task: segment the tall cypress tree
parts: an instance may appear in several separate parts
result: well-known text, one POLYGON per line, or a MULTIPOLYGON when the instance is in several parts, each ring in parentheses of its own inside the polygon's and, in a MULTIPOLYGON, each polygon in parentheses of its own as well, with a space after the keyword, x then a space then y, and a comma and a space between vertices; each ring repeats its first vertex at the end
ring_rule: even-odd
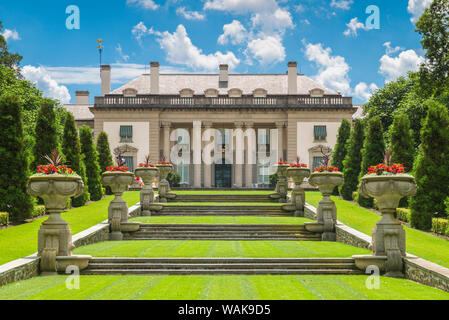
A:
POLYGON ((31 216, 33 205, 31 197, 26 193, 29 171, 28 167, 29 165, 24 144, 23 119, 22 106, 18 97, 6 94, 0 97, 0 126, 2 130, 0 137, 0 153, 1 157, 0 166, 0 211, 9 212, 12 221, 23 221, 31 216))
MULTIPOLYGON (((379 164, 384 162, 385 144, 383 134, 383 128, 382 123, 380 117, 376 116, 369 119, 367 123, 367 127, 365 133, 365 138, 363 147, 362 152, 362 160, 361 169, 360 173, 359 178, 360 179, 367 173, 370 166, 379 164)), ((373 198, 366 198, 360 195, 359 194, 358 201, 361 206, 370 208, 373 207, 373 198)))
POLYGON ((410 172, 413 168, 414 154, 414 143, 411 130, 409 117, 405 113, 401 113, 395 116, 391 130, 391 159, 393 163, 399 163, 403 164, 406 172, 410 172))
POLYGON ((35 170, 38 165, 45 164, 47 163, 45 156, 50 154, 53 150, 58 150, 58 141, 56 117, 54 105, 54 101, 50 99, 43 99, 38 113, 37 120, 35 128, 35 142, 33 150, 34 158, 32 170, 35 170))
POLYGON ((62 149, 67 165, 79 175, 81 176, 85 185, 84 193, 80 196, 76 198, 72 198, 72 206, 76 207, 83 206, 89 199, 88 187, 87 182, 85 168, 84 164, 81 159, 81 152, 80 141, 79 137, 78 132, 73 114, 69 112, 66 117, 64 125, 64 131, 62 141, 62 149))
POLYGON ((344 183, 341 188, 341 193, 342 197, 346 200, 352 200, 352 193, 357 190, 358 182, 358 177, 360 172, 362 157, 361 151, 363 146, 364 134, 363 125, 361 119, 355 119, 354 122, 354 126, 350 134, 350 138, 347 142, 347 153, 345 158, 343 162, 344 183))
POLYGON ((100 166, 101 172, 105 172, 107 167, 113 165, 113 162, 109 144, 108 140, 108 136, 106 132, 102 131, 101 131, 97 139, 97 143, 98 161, 100 166))
POLYGON ((80 129, 80 133, 81 151, 84 156, 84 162, 86 169, 87 182, 91 200, 96 201, 100 200, 103 195, 102 186, 100 180, 100 168, 98 162, 98 157, 96 149, 93 142, 93 137, 92 130, 87 126, 82 126, 80 129))
POLYGON ((445 207, 444 203, 449 194, 449 117, 446 107, 439 103, 433 100, 428 100, 425 104, 428 110, 421 132, 421 143, 418 155, 415 161, 414 168, 414 173, 417 185, 417 191, 415 196, 410 199, 411 217, 411 223, 413 227, 423 230, 430 230, 432 222, 432 217, 436 213, 441 217, 445 217, 445 207))
MULTIPOLYGON (((107 167, 113 165, 113 162, 111 153, 108 140, 108 136, 106 132, 102 131, 101 131, 97 139, 97 150, 99 157, 99 162, 100 168, 102 173, 105 172, 107 167)), ((112 191, 110 187, 108 185, 105 189, 107 195, 111 195, 112 191)))
MULTIPOLYGON (((350 136, 351 128, 351 124, 349 120, 343 119, 339 128, 337 137, 337 141, 332 157, 332 165, 338 168, 340 172, 343 172, 344 167, 343 162, 346 156, 347 152, 347 142, 350 136)), ((335 187, 333 195, 339 195, 338 187, 335 187)))

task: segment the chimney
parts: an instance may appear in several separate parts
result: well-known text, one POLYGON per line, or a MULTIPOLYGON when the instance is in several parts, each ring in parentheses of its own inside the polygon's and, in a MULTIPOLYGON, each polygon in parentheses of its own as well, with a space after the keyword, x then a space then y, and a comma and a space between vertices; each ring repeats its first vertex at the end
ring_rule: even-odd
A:
POLYGON ((228 68, 229 68, 227 64, 221 64, 219 67, 220 72, 219 77, 219 88, 227 88, 228 86, 228 78, 229 80, 228 73, 228 68))
POLYGON ((100 71, 101 79, 101 95, 104 96, 105 94, 109 94, 111 90, 111 66, 109 65, 101 65, 101 73, 100 71))
POLYGON ((89 104, 89 91, 76 91, 75 94, 75 104, 78 105, 85 105, 89 104))
POLYGON ((159 62, 150 62, 151 71, 150 80, 150 94, 159 94, 159 62))
POLYGON ((297 93, 297 62, 288 62, 288 94, 292 95, 296 95, 297 93))

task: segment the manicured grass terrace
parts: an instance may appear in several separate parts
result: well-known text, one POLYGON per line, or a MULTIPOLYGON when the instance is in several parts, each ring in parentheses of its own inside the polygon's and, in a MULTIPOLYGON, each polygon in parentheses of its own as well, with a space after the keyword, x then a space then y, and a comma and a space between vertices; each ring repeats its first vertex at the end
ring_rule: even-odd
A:
MULTIPOLYGON (((41 223, 47 219, 47 217, 43 217, 28 223, 0 230, 0 265, 16 259, 30 255, 37 251, 37 236, 41 223)), ((73 234, 78 233, 107 219, 107 209, 110 202, 113 198, 112 195, 101 200, 82 207, 72 209, 67 211, 62 214, 63 219, 69 223, 73 234)), ((129 206, 133 205, 139 202, 139 192, 132 191, 124 193, 123 197, 129 206)))
POLYGON ((274 217, 266 216, 268 217, 258 216, 154 216, 152 217, 140 217, 132 218, 131 221, 133 221, 150 224, 304 224, 304 222, 314 222, 311 219, 295 217, 274 217))
MULTIPOLYGON (((406 233, 406 250, 410 253, 443 266, 449 269, 449 241, 428 233, 404 226, 406 233)), ((332 197, 336 204, 337 208, 337 219, 343 223, 351 227, 368 235, 372 236, 372 231, 377 221, 381 219, 380 215, 370 210, 360 207, 355 203, 343 200, 336 197, 332 197)), ((323 196, 318 192, 306 192, 306 202, 316 207, 323 196)))
POLYGON ((223 241, 201 240, 139 240, 135 241, 114 241, 102 242, 86 246, 80 247, 74 250, 74 254, 84 254, 91 255, 95 257, 141 257, 145 258, 160 257, 242 257, 255 258, 268 257, 291 258, 326 257, 339 257, 343 258, 361 254, 370 254, 370 251, 341 243, 332 242, 310 241, 223 241))
POLYGON ((367 276, 313 275, 303 275, 301 276, 80 276, 80 290, 67 290, 66 285, 67 276, 39 277, 5 286, 0 289, 0 299, 21 300, 29 299, 42 300, 158 300, 164 299, 171 300, 269 300, 419 300, 449 300, 449 293, 402 279, 380 277, 380 289, 368 289, 366 285, 367 276))

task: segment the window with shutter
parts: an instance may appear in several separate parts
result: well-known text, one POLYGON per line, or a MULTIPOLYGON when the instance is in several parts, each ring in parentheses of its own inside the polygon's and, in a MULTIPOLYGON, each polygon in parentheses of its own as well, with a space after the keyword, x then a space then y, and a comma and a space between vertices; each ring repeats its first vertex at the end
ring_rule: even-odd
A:
POLYGON ((132 142, 133 132, 133 127, 131 126, 120 126, 120 142, 132 142))
POLYGON ((326 140, 327 135, 327 131, 326 126, 314 126, 314 135, 315 141, 322 141, 326 140))

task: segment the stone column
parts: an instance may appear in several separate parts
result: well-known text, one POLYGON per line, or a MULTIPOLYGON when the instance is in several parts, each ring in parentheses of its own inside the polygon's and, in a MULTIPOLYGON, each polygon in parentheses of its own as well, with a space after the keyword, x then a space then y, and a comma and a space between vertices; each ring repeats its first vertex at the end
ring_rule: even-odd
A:
POLYGON ((171 123, 169 122, 162 122, 162 125, 164 133, 164 137, 163 154, 166 160, 166 161, 170 161, 170 131, 171 123))
POLYGON ((197 188, 201 188, 201 167, 202 141, 201 126, 201 122, 200 120, 197 120, 193 121, 193 156, 194 178, 194 187, 197 188))
MULTIPOLYGON (((251 188, 252 187, 253 177, 253 168, 256 162, 256 158, 255 160, 256 155, 252 154, 252 150, 250 148, 251 140, 251 136, 249 133, 247 141, 248 142, 246 150, 247 150, 247 161, 245 167, 245 184, 247 188, 251 188)), ((252 122, 245 122, 245 124, 246 130, 250 130, 254 128, 254 123, 252 122)), ((257 141, 253 141, 254 144, 257 141)))
MULTIPOLYGON (((204 166, 204 187, 207 188, 208 188, 212 187, 212 165, 210 164, 205 163, 204 166)), ((206 130, 211 129, 212 125, 212 122, 204 122, 204 129, 206 130)))
POLYGON ((278 135, 277 139, 278 147, 278 155, 277 160, 279 160, 281 158, 285 161, 283 154, 283 129, 285 125, 285 123, 281 121, 282 122, 276 122, 276 127, 278 130, 278 135))
POLYGON ((238 188, 242 188, 243 184, 243 178, 242 180, 243 175, 244 155, 244 140, 242 128, 243 128, 243 122, 236 122, 235 125, 236 132, 235 135, 236 139, 235 158, 235 186, 238 188))

